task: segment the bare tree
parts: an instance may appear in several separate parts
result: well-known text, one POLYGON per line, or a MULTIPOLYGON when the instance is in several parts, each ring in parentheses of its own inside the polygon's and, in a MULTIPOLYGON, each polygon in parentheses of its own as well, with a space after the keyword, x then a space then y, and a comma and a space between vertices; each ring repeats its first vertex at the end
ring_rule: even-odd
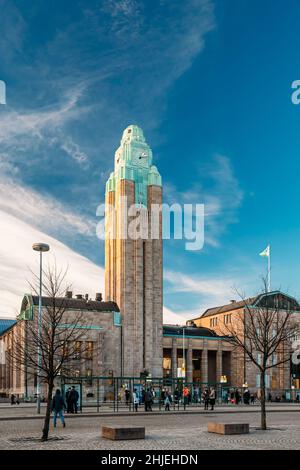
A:
MULTIPOLYGON (((291 341, 296 336, 299 331, 299 327, 293 315, 297 307, 291 302, 280 303, 279 297, 273 296, 273 302, 271 296, 266 296, 264 302, 253 308, 251 299, 246 299, 240 296, 244 308, 242 313, 239 313, 232 323, 220 325, 220 333, 226 337, 228 342, 234 345, 235 349, 243 352, 248 361, 254 364, 259 371, 260 377, 261 430, 267 430, 266 413, 266 375, 267 371, 278 366, 282 366, 290 360, 291 341)), ((263 294, 268 294, 265 280, 263 294)))
MULTIPOLYGON (((65 293, 69 288, 66 284, 66 277, 67 271, 58 270, 55 264, 52 268, 48 267, 43 273, 43 299, 41 329, 38 335, 38 315, 35 309, 31 319, 19 319, 13 341, 13 346, 10 351, 10 360, 14 367, 32 377, 38 373, 42 384, 46 384, 47 394, 47 404, 45 418, 42 433, 42 441, 48 440, 51 411, 52 395, 56 379, 62 371, 71 370, 75 360, 78 366, 78 344, 85 333, 86 319, 81 311, 70 310, 65 293), (39 351, 41 356, 41 361, 37 360, 39 351)), ((34 282, 30 284, 33 294, 38 295, 39 278, 34 275, 34 282)), ((84 351, 81 349, 81 357, 84 358, 84 351)))

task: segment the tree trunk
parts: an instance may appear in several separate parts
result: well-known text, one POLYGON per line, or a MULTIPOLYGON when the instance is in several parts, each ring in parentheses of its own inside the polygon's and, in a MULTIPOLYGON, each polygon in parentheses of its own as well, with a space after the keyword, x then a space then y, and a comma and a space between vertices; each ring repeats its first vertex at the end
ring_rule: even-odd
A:
POLYGON ((42 434, 42 441, 46 441, 48 439, 50 420, 51 414, 52 394, 54 386, 53 380, 52 382, 51 380, 48 384, 47 404, 46 412, 43 429, 42 434))
POLYGON ((267 430, 266 417, 266 398, 265 379, 265 372, 264 370, 262 374, 261 372, 261 429, 263 430, 267 430))

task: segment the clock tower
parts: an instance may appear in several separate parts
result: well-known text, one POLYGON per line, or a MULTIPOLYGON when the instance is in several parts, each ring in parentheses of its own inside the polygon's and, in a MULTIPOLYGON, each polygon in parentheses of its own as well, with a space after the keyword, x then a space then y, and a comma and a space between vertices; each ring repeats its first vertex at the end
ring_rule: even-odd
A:
POLYGON ((152 152, 144 137, 142 129, 135 125, 131 125, 124 130, 120 145, 115 154, 115 165, 106 185, 105 289, 106 300, 113 300, 119 305, 122 319, 122 363, 120 373, 124 376, 133 376, 138 377, 145 368, 154 377, 162 377, 162 325, 163 321, 162 308, 162 220, 161 213, 154 223, 151 210, 153 204, 158 205, 162 204, 162 186, 161 177, 157 169, 152 163, 152 152), (158 221, 156 236, 152 238, 152 225, 158 221), (137 220, 145 221, 143 230, 137 220))

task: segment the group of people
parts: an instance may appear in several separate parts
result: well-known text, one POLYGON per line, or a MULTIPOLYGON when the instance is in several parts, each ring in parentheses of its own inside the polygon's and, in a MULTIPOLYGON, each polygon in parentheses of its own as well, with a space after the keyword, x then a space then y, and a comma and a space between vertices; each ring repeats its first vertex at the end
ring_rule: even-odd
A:
POLYGON ((77 415, 78 407, 79 394, 73 385, 72 389, 70 386, 68 389, 66 393, 67 413, 76 413, 77 415))
POLYGON ((79 394, 73 385, 73 387, 68 389, 66 395, 66 400, 67 406, 61 393, 60 389, 57 389, 55 394, 53 397, 51 405, 51 410, 53 413, 53 421, 54 427, 56 427, 57 421, 57 417, 59 417, 64 428, 66 425, 64 415, 64 410, 67 410, 67 413, 77 413, 78 409, 79 394))
POLYGON ((13 393, 11 396, 11 405, 20 404, 18 397, 16 397, 13 393))
POLYGON ((243 403, 247 405, 254 404, 257 397, 254 393, 250 393, 249 389, 248 388, 243 391, 242 395, 238 389, 232 390, 228 392, 227 393, 225 397, 225 403, 229 403, 238 405, 243 402, 243 403))
MULTIPOLYGON (((150 388, 145 389, 141 389, 141 401, 144 405, 144 410, 147 412, 151 412, 153 403, 155 396, 155 391, 150 388)), ((173 400, 171 395, 168 389, 162 389, 160 396, 161 403, 163 403, 165 407, 165 411, 170 411, 170 406, 173 400)), ((134 388, 132 399, 133 405, 136 412, 138 411, 138 407, 140 403, 140 397, 138 393, 136 388, 134 388)), ((130 391, 126 388, 125 394, 126 404, 129 405, 130 403, 130 391)))
POLYGON ((205 388, 202 395, 202 399, 204 404, 204 410, 208 410, 209 409, 209 405, 211 406, 210 410, 213 411, 214 409, 215 404, 216 400, 216 392, 214 388, 212 387, 210 388, 205 388))

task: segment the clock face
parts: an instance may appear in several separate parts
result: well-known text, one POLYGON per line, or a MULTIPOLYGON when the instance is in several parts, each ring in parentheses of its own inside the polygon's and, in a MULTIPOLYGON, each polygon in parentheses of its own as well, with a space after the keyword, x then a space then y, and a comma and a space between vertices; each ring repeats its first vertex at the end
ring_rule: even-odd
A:
POLYGON ((134 153, 133 158, 133 162, 138 165, 145 166, 149 165, 148 164, 148 152, 140 150, 138 150, 134 153))

